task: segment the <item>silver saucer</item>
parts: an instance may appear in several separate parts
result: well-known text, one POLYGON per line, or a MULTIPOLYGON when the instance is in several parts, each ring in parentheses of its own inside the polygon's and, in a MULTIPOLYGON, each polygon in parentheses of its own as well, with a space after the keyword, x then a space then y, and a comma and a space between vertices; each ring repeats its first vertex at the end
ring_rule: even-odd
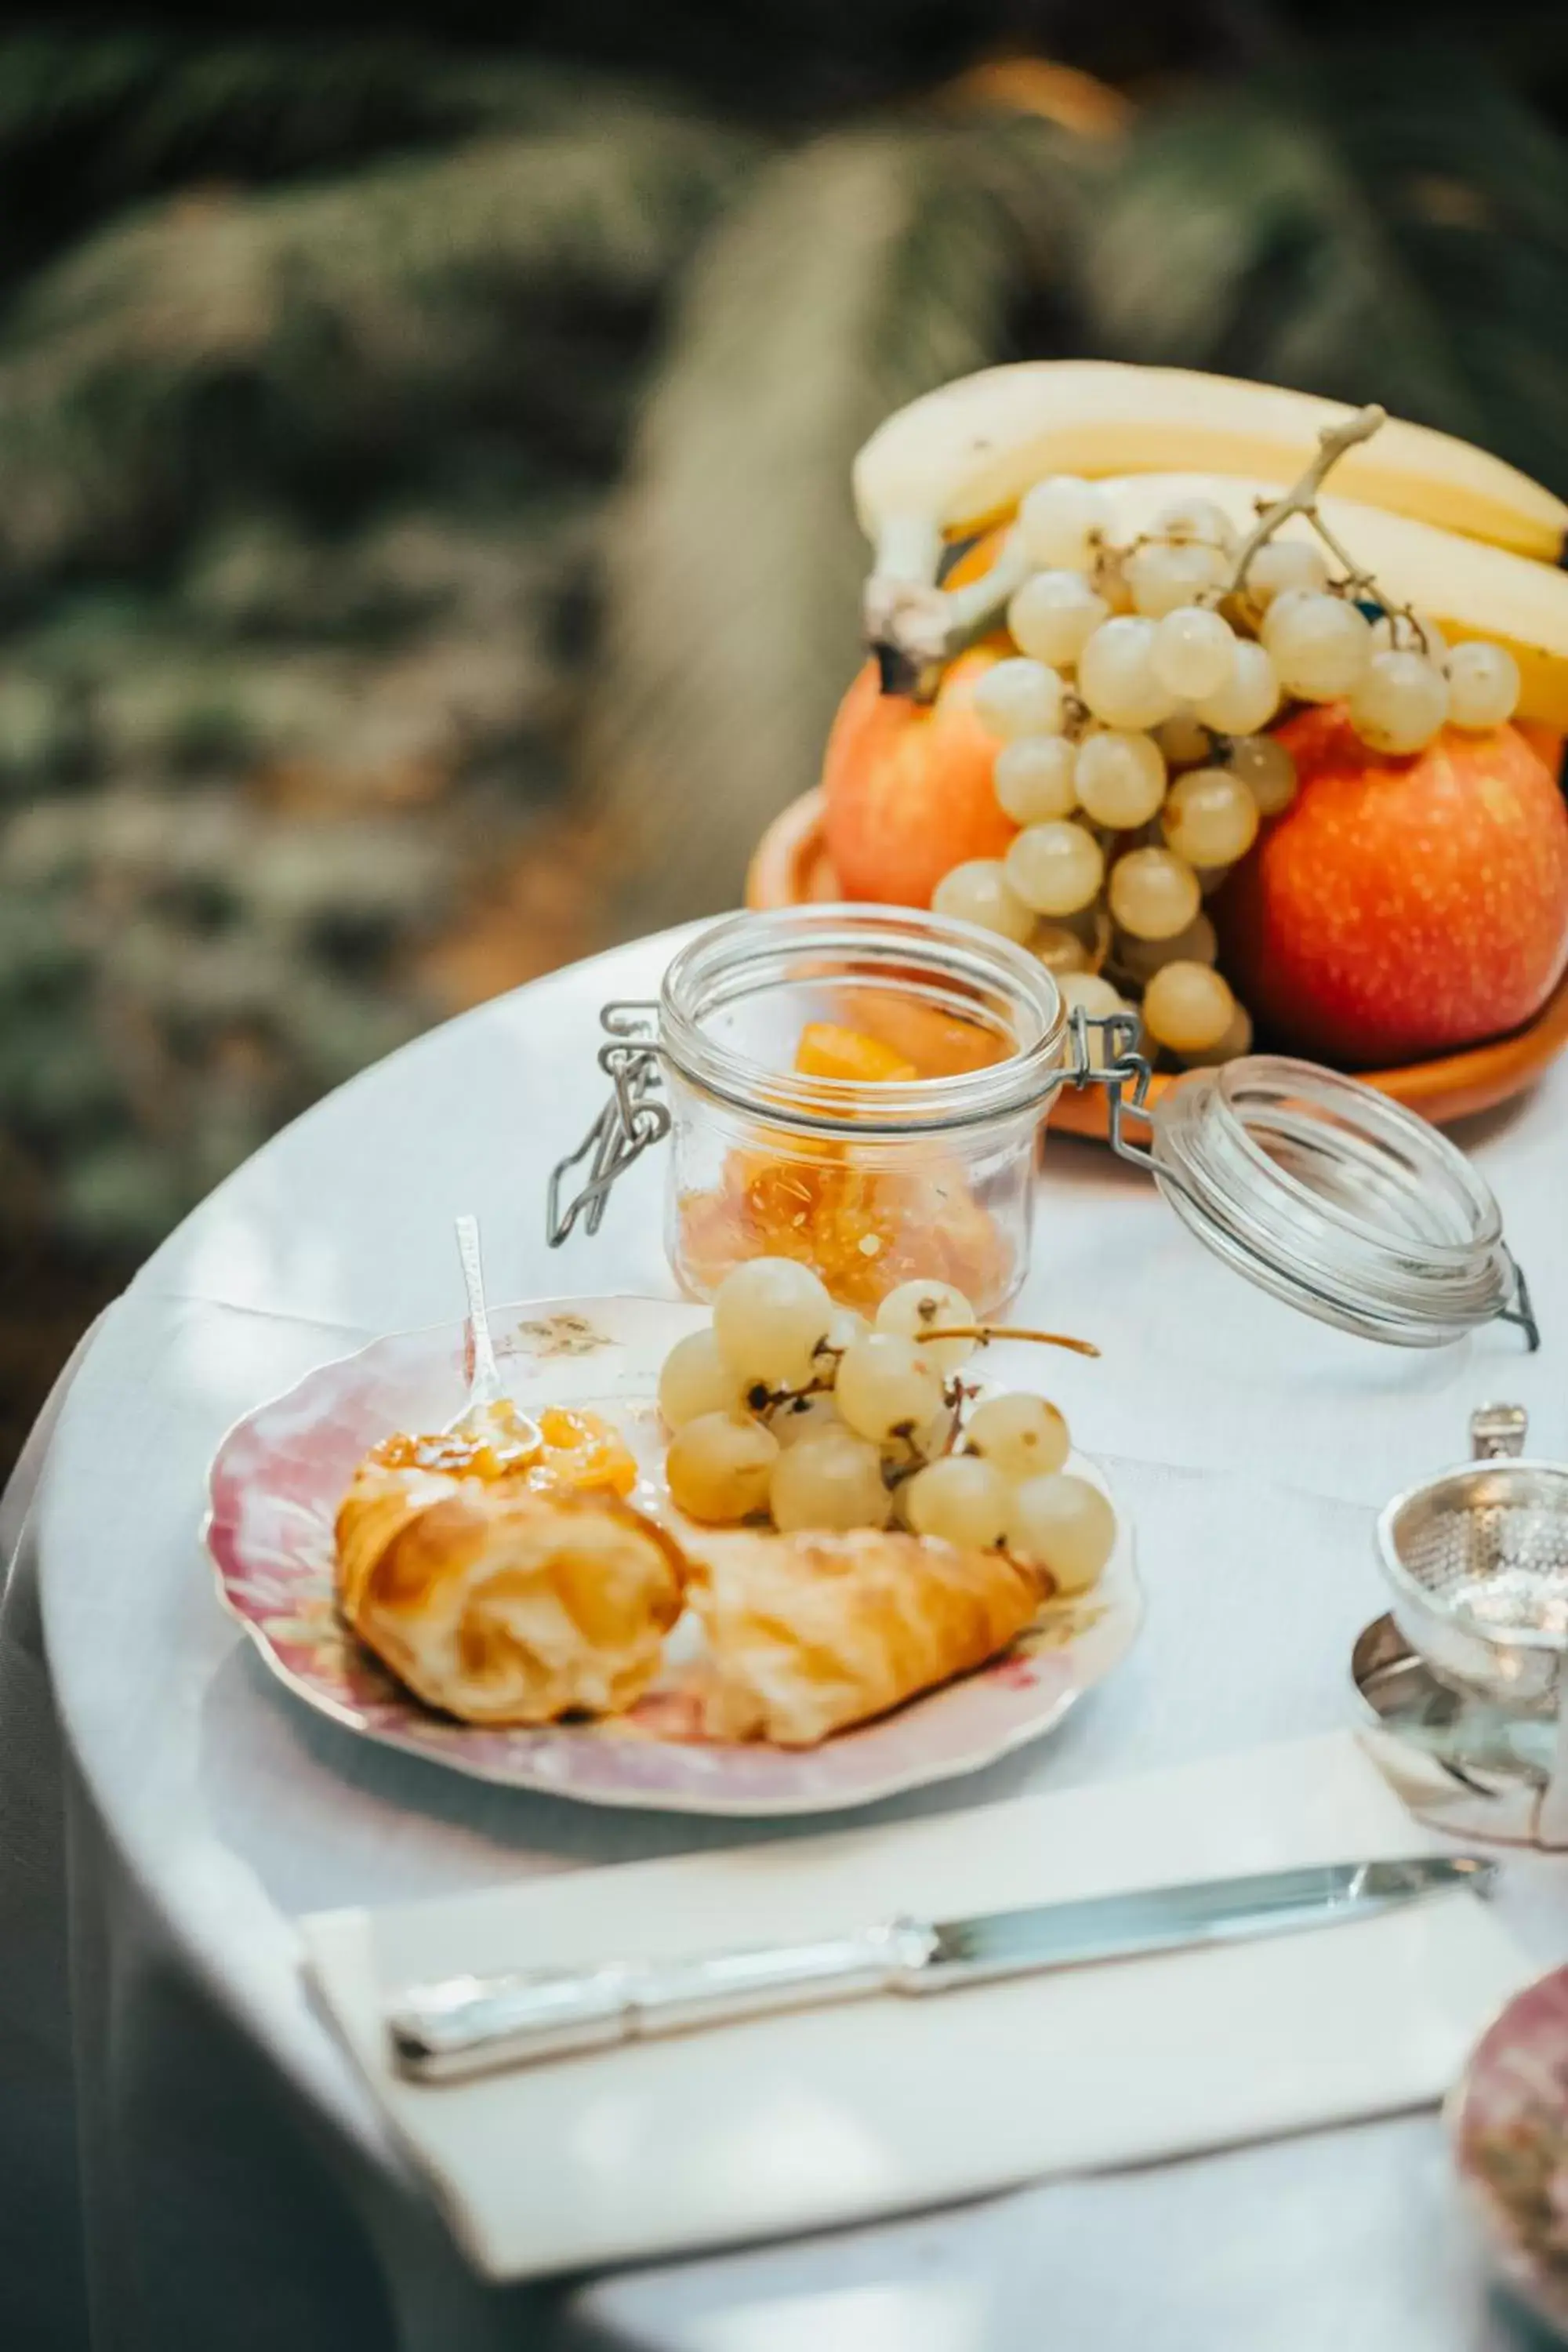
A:
POLYGON ((1510 1714, 1480 1696, 1441 1683, 1406 1641, 1391 1615, 1383 1615, 1364 1629, 1353 1646, 1350 1671, 1359 1699, 1386 1745, 1383 1760, 1412 1811, 1446 1832, 1502 1843, 1540 1843, 1540 1811, 1552 1767, 1557 1728, 1550 1719, 1510 1714))

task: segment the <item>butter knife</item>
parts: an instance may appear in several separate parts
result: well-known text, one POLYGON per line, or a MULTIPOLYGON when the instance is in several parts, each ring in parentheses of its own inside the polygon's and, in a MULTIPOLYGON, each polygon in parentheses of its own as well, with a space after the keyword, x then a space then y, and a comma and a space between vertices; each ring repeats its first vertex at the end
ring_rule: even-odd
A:
POLYGON ((936 1922, 900 1918, 840 1937, 763 1948, 722 1950, 675 1960, 616 1960, 584 1969, 527 1970, 487 1977, 462 1975, 408 1988, 385 2016, 394 2063, 404 2074, 424 2080, 447 2080, 795 2008, 872 1994, 928 1994, 997 1979, 1295 1931, 1369 1917, 1417 1899, 1462 1887, 1486 1894, 1495 1878, 1496 1864, 1474 1855, 1423 1856, 1312 1867, 1144 1890, 936 1922))

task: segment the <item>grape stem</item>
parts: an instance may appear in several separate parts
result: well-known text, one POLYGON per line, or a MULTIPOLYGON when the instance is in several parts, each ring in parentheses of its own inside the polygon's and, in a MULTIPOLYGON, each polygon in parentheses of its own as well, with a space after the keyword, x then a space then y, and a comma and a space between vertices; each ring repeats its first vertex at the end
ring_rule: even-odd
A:
POLYGON ((1395 607, 1384 605, 1391 625, 1391 644, 1397 648, 1401 646, 1400 625, 1404 624, 1416 642, 1422 655, 1429 659, 1434 658, 1433 640, 1429 630, 1413 606, 1405 604, 1395 607))
POLYGON ((1091 1358, 1099 1358, 1101 1352, 1096 1344, 1076 1337, 1021 1327, 973 1324, 960 1326, 944 1326, 920 1332, 920 1344, 944 1339, 970 1339, 983 1346, 994 1340, 1021 1341, 1056 1346, 1091 1358))
POLYGON ((1247 573, 1258 552, 1292 515, 1303 515, 1349 575, 1347 585, 1353 589, 1371 585, 1370 575, 1363 573, 1318 514, 1316 498, 1329 471, 1349 449, 1371 438, 1387 421, 1387 412, 1376 403, 1366 404, 1336 426, 1325 428, 1320 435, 1317 455, 1294 485, 1264 509, 1239 552, 1228 593, 1235 596, 1243 594, 1247 573))

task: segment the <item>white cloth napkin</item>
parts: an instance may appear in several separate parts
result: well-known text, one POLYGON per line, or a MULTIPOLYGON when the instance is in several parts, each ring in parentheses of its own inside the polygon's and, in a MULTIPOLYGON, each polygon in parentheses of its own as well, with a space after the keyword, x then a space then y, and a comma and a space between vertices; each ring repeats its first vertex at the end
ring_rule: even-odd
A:
POLYGON ((411 1982, 461 1972, 688 1952, 827 1932, 902 1913, 938 1916, 1150 1885, 1433 1848, 1349 1734, 1257 1748, 1193 1767, 871 1830, 606 1869, 397 1909, 314 1914, 302 1926, 316 1990, 475 2263, 492 2278, 513 2279, 861 2219, 995 2189, 1051 2172, 1132 2163, 1419 2105, 1441 2096, 1478 2031, 1533 1970, 1485 1905, 1463 1892, 1351 1926, 972 1989, 919 2002, 893 1997, 819 2009, 453 2084, 414 2085, 389 2068, 381 2021, 387 1998, 411 1982))

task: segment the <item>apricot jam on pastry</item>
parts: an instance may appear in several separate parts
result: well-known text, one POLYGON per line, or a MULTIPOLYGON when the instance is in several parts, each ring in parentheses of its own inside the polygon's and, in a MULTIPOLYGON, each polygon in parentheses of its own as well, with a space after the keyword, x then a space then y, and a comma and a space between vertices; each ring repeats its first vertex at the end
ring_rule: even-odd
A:
POLYGON ((537 1492, 564 1492, 604 1487, 624 1497, 631 1491, 637 1475, 636 1461, 614 1427, 596 1414, 575 1408, 546 1407, 535 1420, 505 1400, 458 1428, 435 1434, 394 1434, 371 1450, 366 1461, 383 1468, 424 1470, 491 1484, 519 1479, 537 1492))
POLYGON ((394 1433, 370 1450, 366 1461, 389 1469, 416 1469, 492 1482, 521 1475, 543 1452, 543 1441, 539 1424, 505 1400, 451 1430, 433 1434, 394 1433))
POLYGON ((597 1414, 575 1408, 547 1407, 539 1414, 539 1429, 543 1449, 525 1473, 525 1483, 535 1491, 576 1492, 605 1487, 625 1498, 637 1481, 637 1461, 616 1431, 597 1414))

